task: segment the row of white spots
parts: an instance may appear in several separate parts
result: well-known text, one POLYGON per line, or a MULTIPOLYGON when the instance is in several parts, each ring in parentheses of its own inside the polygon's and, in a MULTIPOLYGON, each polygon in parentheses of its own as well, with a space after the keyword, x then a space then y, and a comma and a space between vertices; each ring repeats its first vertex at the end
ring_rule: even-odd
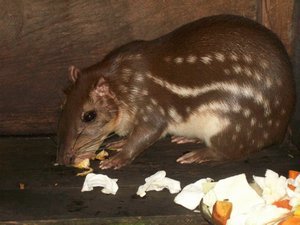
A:
MULTIPOLYGON (((169 56, 164 57, 164 61, 169 62, 167 63, 173 62, 177 64, 181 64, 184 62, 186 62, 192 64, 196 63, 198 60, 203 63, 205 64, 209 64, 213 61, 215 60, 219 62, 223 62, 227 59, 236 62, 240 59, 236 53, 230 53, 229 56, 225 56, 225 54, 220 52, 217 52, 213 54, 208 54, 203 56, 199 56, 191 54, 186 57, 179 56, 177 57, 171 58, 173 57, 169 56)), ((243 55, 242 55, 241 59, 246 62, 249 63, 253 62, 253 60, 251 56, 245 54, 243 55)), ((264 68, 268 66, 268 63, 265 61, 263 61, 261 65, 264 68)))
MULTIPOLYGON (((241 74, 243 73, 247 75, 248 77, 252 77, 258 81, 261 81, 263 77, 261 74, 256 71, 252 72, 249 67, 245 66, 242 69, 242 65, 237 64, 240 58, 245 62, 249 64, 253 62, 253 61, 252 57, 246 54, 244 54, 239 58, 237 54, 233 52, 229 54, 229 59, 235 62, 237 62, 232 66, 233 72, 233 73, 237 74, 241 74)), ((209 55, 199 57, 195 55, 190 55, 186 57, 186 59, 183 57, 176 57, 173 59, 174 63, 178 64, 182 64, 185 61, 190 64, 196 63, 199 58, 199 61, 205 64, 210 64, 213 60, 217 60, 219 62, 223 62, 226 60, 226 56, 222 53, 218 52, 213 55, 207 54, 209 55)), ((269 63, 265 60, 260 60, 259 65, 265 70, 269 67, 269 63)), ((270 78, 266 77, 266 85, 268 89, 272 86, 272 82, 270 78)), ((230 75, 231 73, 230 69, 225 67, 224 72, 226 75, 230 75)), ((168 56, 164 58, 166 62, 171 62, 172 58, 168 56)), ((279 79, 277 79, 276 82, 278 86, 282 86, 282 81, 279 79)))
MULTIPOLYGON (((251 69, 250 68, 246 66, 242 67, 242 66, 238 64, 234 64, 232 67, 232 72, 230 68, 225 68, 223 71, 225 75, 238 74, 244 74, 248 77, 253 78, 258 81, 264 81, 266 85, 267 88, 271 88, 273 84, 273 82, 269 76, 263 76, 260 72, 256 71, 251 71, 251 69)), ((282 86, 282 81, 278 78, 274 81, 276 81, 277 86, 282 86)))
POLYGON ((126 60, 141 60, 142 58, 142 54, 140 53, 136 54, 134 54, 125 56, 123 59, 126 60))

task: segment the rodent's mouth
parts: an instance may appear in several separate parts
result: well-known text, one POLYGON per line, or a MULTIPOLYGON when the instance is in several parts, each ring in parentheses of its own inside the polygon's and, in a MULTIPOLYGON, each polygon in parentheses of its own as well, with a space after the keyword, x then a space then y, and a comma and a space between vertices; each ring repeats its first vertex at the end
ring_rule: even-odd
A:
POLYGON ((85 159, 90 159, 95 157, 96 153, 95 154, 96 150, 95 152, 84 152, 79 155, 76 155, 73 163, 76 164, 80 162, 85 159))

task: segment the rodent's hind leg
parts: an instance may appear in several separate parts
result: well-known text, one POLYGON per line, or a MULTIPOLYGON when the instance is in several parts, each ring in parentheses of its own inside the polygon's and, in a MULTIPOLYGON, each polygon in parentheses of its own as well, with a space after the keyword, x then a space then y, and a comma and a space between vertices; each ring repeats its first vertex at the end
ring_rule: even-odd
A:
POLYGON ((195 139, 191 138, 187 138, 182 136, 173 136, 171 137, 171 141, 172 143, 181 144, 191 143, 195 143, 199 144, 204 142, 203 141, 199 139, 193 138, 195 139))
POLYGON ((206 147, 199 150, 192 151, 185 154, 179 158, 177 160, 178 163, 182 164, 201 163, 214 161, 215 162, 223 160, 223 157, 219 154, 213 149, 208 147, 206 147))

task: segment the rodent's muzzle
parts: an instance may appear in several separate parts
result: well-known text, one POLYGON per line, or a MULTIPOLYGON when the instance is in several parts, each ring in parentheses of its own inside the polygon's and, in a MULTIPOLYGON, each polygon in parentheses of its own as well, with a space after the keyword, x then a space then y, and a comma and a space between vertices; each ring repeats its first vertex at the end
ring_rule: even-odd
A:
POLYGON ((72 165, 74 162, 75 158, 74 154, 70 153, 73 151, 68 151, 65 147, 65 146, 61 144, 58 146, 57 157, 56 162, 60 165, 66 165, 64 166, 72 165))

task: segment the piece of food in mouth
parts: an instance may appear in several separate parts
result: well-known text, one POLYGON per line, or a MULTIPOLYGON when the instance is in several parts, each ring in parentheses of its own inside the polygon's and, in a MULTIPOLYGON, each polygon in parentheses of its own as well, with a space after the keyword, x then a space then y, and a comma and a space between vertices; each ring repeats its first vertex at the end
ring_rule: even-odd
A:
POLYGON ((95 159, 102 161, 106 159, 109 155, 107 151, 103 150, 99 152, 95 157, 95 159))
MULTIPOLYGON (((76 161, 75 162, 73 166, 76 168, 83 169, 87 169, 87 171, 82 171, 84 172, 77 173, 77 176, 85 176, 90 173, 94 171, 93 170, 90 166, 90 160, 89 158, 83 158, 85 159, 78 158, 74 160, 76 161)), ((102 161, 105 160, 108 156, 109 155, 107 151, 103 150, 102 150, 95 156, 90 159, 95 159, 102 161)))
POLYGON ((83 161, 79 161, 79 163, 75 163, 74 166, 76 168, 83 169, 87 169, 87 171, 84 171, 76 174, 76 176, 85 176, 90 173, 93 172, 93 168, 90 167, 90 159, 86 158, 86 159, 81 160, 83 161))

